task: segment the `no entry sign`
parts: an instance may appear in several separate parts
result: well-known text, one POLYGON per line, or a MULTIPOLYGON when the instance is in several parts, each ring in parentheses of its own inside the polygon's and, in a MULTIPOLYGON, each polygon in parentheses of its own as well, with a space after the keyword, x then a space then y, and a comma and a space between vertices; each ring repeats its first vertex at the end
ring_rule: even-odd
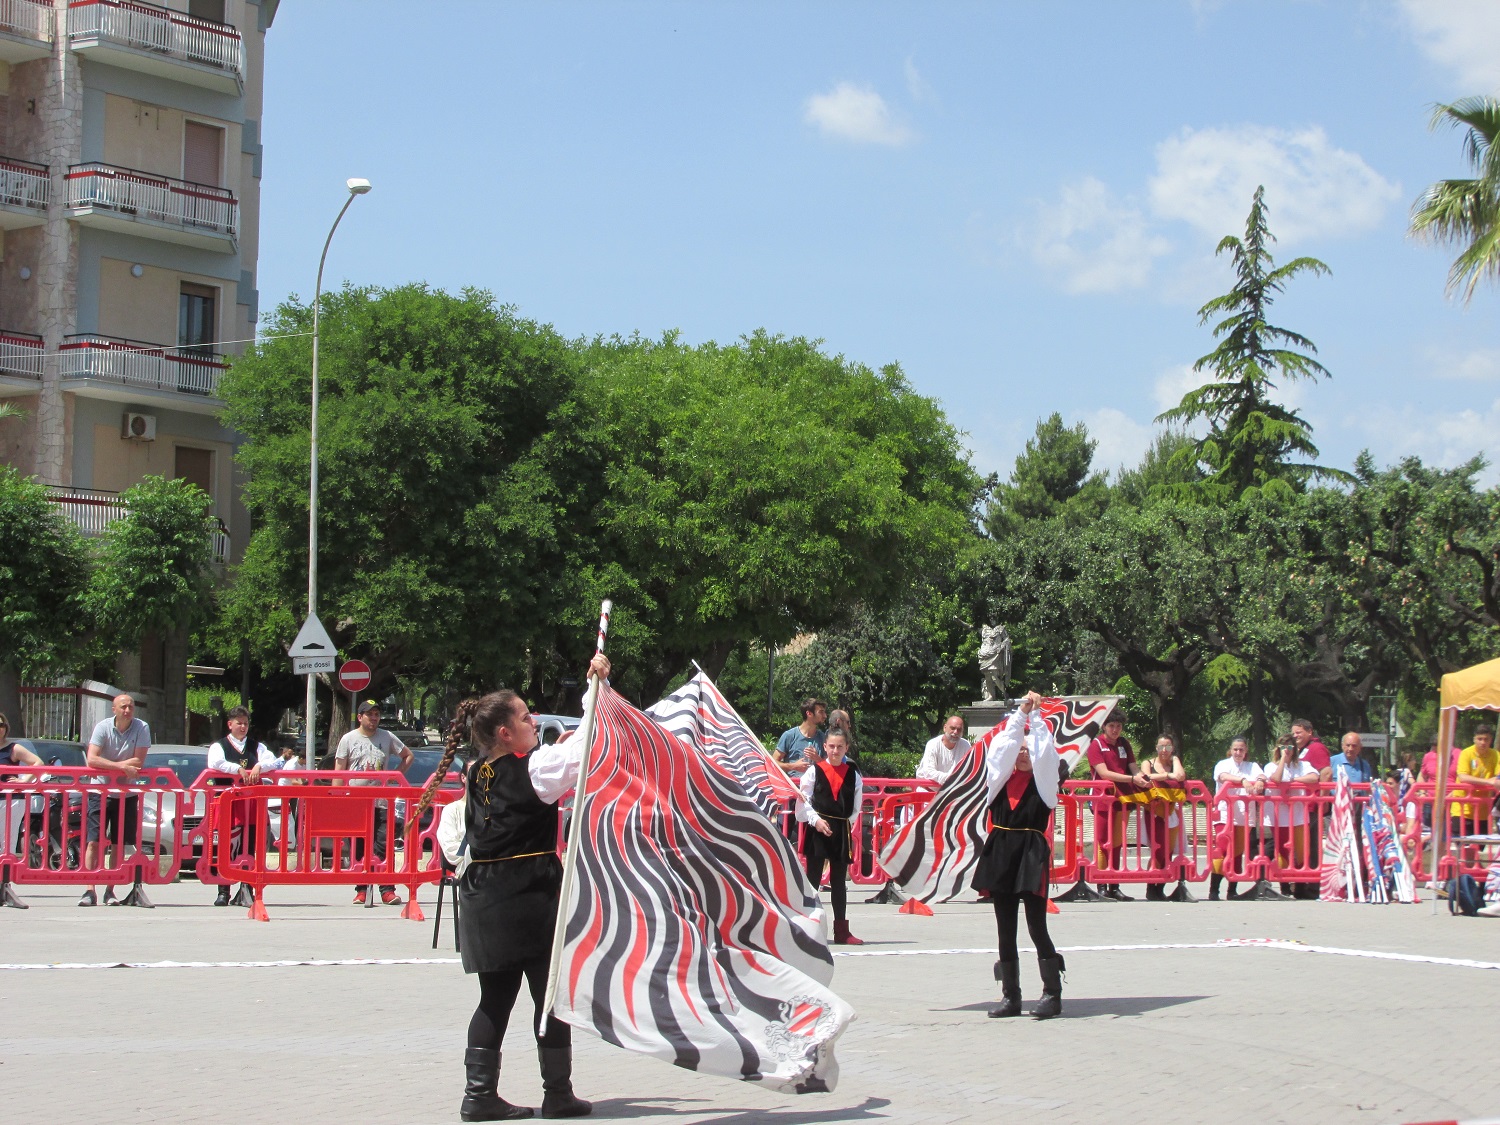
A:
POLYGON ((356 693, 368 687, 371 681, 371 671, 368 665, 360 660, 349 660, 344 663, 339 670, 338 676, 341 687, 352 693, 356 693))

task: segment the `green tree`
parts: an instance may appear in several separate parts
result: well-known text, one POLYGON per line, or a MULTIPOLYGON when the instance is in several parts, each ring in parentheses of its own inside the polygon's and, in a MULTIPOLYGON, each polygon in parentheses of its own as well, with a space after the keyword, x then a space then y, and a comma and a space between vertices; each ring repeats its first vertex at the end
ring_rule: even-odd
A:
POLYGON ((1180 431, 1168 428, 1157 433, 1142 459, 1134 468, 1119 470, 1110 493, 1110 500, 1142 508, 1150 501, 1180 492, 1203 481, 1204 473, 1198 459, 1191 454, 1195 444, 1194 439, 1180 431))
POLYGON ((1330 374, 1314 357, 1317 348, 1303 335, 1268 323, 1269 307, 1291 279, 1302 273, 1327 274, 1330 269, 1318 259, 1301 256, 1277 268, 1268 247, 1275 240, 1267 225, 1263 186, 1256 190, 1242 240, 1230 234, 1220 242, 1215 253, 1230 252, 1237 281, 1231 291, 1206 303, 1199 311, 1200 325, 1223 314, 1212 330, 1219 346, 1195 362, 1194 371, 1210 371, 1214 380, 1185 394, 1179 405, 1160 414, 1157 420, 1187 425, 1206 420, 1210 431, 1191 448, 1178 454, 1183 464, 1201 463, 1208 477, 1201 483, 1188 486, 1188 493, 1221 501, 1238 499, 1248 491, 1292 491, 1319 477, 1344 478, 1347 474, 1288 458, 1318 456, 1306 419, 1270 398, 1280 379, 1315 381, 1330 374))
POLYGON ((1472 178, 1442 180, 1430 186, 1413 206, 1410 230, 1413 235, 1430 242, 1463 247, 1450 268, 1447 289, 1450 294, 1462 291, 1464 302, 1470 301, 1480 279, 1500 277, 1500 154, 1493 145, 1500 128, 1500 98, 1481 96, 1435 106, 1430 125, 1434 130, 1441 126, 1464 129, 1462 146, 1465 159, 1475 174, 1472 178))
POLYGON ((1075 526, 1096 518, 1109 501, 1105 474, 1091 471, 1096 444, 1081 421, 1071 427, 1065 426, 1061 414, 1055 413, 1037 423, 1035 433, 1017 459, 1008 481, 993 486, 986 516, 987 529, 995 539, 1014 532, 1026 520, 1058 519, 1075 526))
POLYGON ((87 579, 87 554, 75 527, 50 499, 46 488, 8 466, 0 466, 0 525, 6 529, 4 553, 0 553, 0 709, 12 720, 11 735, 25 735, 19 693, 20 679, 65 662, 76 655, 79 641, 80 603, 87 579))

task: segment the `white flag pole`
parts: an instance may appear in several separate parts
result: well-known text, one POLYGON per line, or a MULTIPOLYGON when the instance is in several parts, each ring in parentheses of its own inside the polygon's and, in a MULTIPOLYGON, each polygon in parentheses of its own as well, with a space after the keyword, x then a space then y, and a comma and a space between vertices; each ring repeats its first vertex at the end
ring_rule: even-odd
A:
MULTIPOLYGON (((565 934, 565 923, 572 891, 591 756, 596 720, 596 710, 601 680, 591 674, 584 706, 584 721, 578 737, 582 740, 582 752, 563 864, 564 868, 555 924, 554 938, 549 961, 548 980, 537 1033, 539 1037, 545 1032, 545 1021, 552 1013, 555 1002, 565 934)), ((604 650, 613 601, 606 599, 601 605, 596 644, 596 655, 604 650)))

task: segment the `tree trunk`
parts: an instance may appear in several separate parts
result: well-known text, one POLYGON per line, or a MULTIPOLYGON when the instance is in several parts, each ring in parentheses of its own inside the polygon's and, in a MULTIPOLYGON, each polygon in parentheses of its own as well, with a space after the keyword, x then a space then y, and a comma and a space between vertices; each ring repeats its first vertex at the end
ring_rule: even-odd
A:
POLYGON ((158 728, 153 730, 153 739, 165 743, 187 743, 186 718, 186 666, 189 649, 189 636, 186 629, 176 628, 166 632, 163 659, 163 713, 158 719, 158 728))
POLYGON ((1257 669, 1251 668, 1248 686, 1248 701, 1251 723, 1251 744, 1257 760, 1266 760, 1269 740, 1264 685, 1257 669))
POLYGON ((19 676, 14 667, 8 664, 0 663, 0 712, 6 716, 10 724, 8 734, 12 737, 24 737, 28 734, 25 729, 24 716, 21 705, 19 676))

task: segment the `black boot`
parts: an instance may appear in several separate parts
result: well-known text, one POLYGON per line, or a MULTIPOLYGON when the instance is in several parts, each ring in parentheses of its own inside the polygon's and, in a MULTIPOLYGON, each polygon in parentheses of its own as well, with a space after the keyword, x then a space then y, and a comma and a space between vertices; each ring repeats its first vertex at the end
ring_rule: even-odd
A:
POLYGON ((1167 897, 1165 893, 1163 884, 1152 883, 1147 885, 1146 896, 1147 901, 1166 901, 1167 897))
POLYGON ((1002 984, 1002 1001, 999 1007, 989 1012, 989 1018, 1001 1018, 1016 1017, 1021 1014, 1022 995, 1020 986, 1018 961, 996 961, 994 965, 994 978, 1002 984))
POLYGON ((1220 898, 1220 887, 1223 880, 1223 875, 1219 873, 1212 873, 1210 880, 1210 892, 1209 897, 1210 901, 1218 901, 1220 898))
POLYGON ((1060 1015, 1062 1011, 1061 992, 1061 975, 1066 969, 1063 957, 1059 954, 1051 958, 1039 958, 1038 962, 1043 985, 1043 992, 1040 1000, 1034 1007, 1032 1013, 1034 1019, 1048 1019, 1060 1015))
POLYGON ((574 1096, 571 1083, 572 1058, 571 1047, 539 1047, 538 1051, 544 1094, 541 1110, 542 1118, 565 1118, 586 1116, 592 1113, 592 1103, 574 1096))
POLYGON ((533 1117, 532 1108, 513 1105, 498 1096, 497 1091, 502 1054, 497 1050, 470 1047, 465 1052, 466 1085, 460 1112, 462 1121, 490 1121, 533 1117))
POLYGON ((229 903, 229 887, 226 883, 219 888, 213 905, 217 907, 227 907, 229 903))

